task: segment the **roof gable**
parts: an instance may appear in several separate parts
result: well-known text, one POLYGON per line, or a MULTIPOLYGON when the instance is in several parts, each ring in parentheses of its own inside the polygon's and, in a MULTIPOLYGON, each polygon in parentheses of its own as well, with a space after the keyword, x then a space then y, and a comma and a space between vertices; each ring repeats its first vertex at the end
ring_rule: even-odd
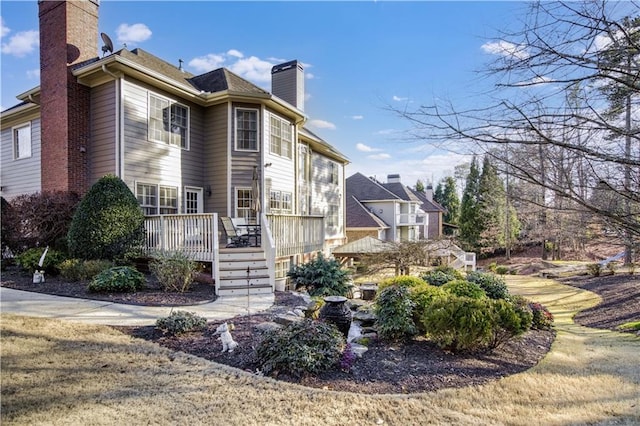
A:
POLYGON ((400 200, 400 198, 385 188, 379 183, 359 173, 357 173, 346 179, 346 192, 348 196, 353 196, 361 202, 371 200, 400 200))
POLYGON ((355 198, 352 196, 347 196, 346 201, 346 228, 389 228, 389 226, 381 219, 376 216, 371 212, 355 198))

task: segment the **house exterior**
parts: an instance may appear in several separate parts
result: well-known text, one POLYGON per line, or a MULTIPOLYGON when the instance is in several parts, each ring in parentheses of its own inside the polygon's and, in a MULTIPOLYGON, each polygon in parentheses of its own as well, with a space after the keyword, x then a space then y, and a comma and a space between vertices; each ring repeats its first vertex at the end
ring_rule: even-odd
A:
POLYGON ((445 212, 445 208, 435 201, 433 199, 433 190, 431 185, 428 184, 424 192, 407 187, 405 188, 421 201, 420 209, 426 213, 428 226, 420 229, 422 230, 421 238, 428 239, 434 239, 442 237, 445 224, 443 218, 445 212))
MULTIPOLYGON (((70 191, 82 194, 103 175, 113 174, 123 179, 138 199, 143 210, 149 217, 191 215, 213 213, 259 224, 271 245, 271 254, 266 260, 263 287, 272 291, 277 281, 282 281, 291 265, 305 260, 319 249, 328 252, 345 241, 345 167, 349 160, 326 141, 304 127, 307 117, 304 112, 304 69, 297 60, 273 66, 271 93, 222 68, 200 75, 193 75, 141 49, 111 51, 110 40, 105 35, 102 56, 97 55, 99 2, 95 0, 76 1, 39 1, 41 85, 18 96, 20 103, 2 113, 0 190, 3 197, 9 200, 18 195, 43 191, 70 191)), ((244 292, 247 285, 231 284, 244 292)))
POLYGON ((360 173, 356 173, 346 179, 347 213, 347 238, 352 241, 368 236, 382 240, 395 242, 406 241, 415 241, 427 233, 427 216, 420 208, 421 202, 410 190, 401 184, 397 175, 390 175, 387 183, 381 183, 360 173))

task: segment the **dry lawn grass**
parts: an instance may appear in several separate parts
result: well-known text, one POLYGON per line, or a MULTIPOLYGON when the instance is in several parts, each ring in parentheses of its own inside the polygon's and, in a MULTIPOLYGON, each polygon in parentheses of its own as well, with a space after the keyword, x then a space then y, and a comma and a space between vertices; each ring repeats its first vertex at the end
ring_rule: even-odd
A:
POLYGON ((148 342, 134 339, 102 326, 86 326, 51 320, 2 315, 1 377, 2 381, 1 419, 3 425, 156 424, 261 425, 351 425, 382 424, 398 425, 459 424, 567 425, 572 424, 640 424, 640 339, 631 335, 585 328, 574 324, 571 319, 575 311, 598 303, 598 298, 591 293, 548 280, 515 277, 509 278, 511 290, 546 304, 556 317, 557 339, 547 357, 534 369, 483 386, 439 391, 425 394, 369 396, 314 390, 255 376, 184 354, 177 354, 148 342))

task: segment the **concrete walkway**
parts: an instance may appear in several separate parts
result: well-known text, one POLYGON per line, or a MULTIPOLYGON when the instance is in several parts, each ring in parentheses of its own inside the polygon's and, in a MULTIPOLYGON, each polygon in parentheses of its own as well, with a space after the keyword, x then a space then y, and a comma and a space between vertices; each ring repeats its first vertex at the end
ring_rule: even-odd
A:
POLYGON ((213 302, 189 306, 169 307, 156 307, 120 304, 108 302, 50 295, 11 289, 0 287, 0 312, 39 317, 43 317, 60 319, 91 324, 116 325, 154 325, 157 319, 168 316, 173 311, 179 310, 192 312, 211 321, 218 321, 228 319, 236 316, 257 313, 267 309, 274 304, 274 294, 268 294, 245 296, 230 296, 220 297, 213 302))

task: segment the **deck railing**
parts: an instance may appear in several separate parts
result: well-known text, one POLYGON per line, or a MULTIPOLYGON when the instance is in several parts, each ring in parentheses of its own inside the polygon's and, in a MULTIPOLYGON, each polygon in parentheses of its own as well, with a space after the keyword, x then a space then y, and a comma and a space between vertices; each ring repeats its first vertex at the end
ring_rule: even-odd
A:
POLYGON ((144 249, 147 254, 151 254, 155 251, 179 251, 198 261, 214 262, 217 258, 218 244, 218 218, 216 213, 200 214, 158 215, 145 217, 146 240, 144 249))
POLYGON ((325 239, 324 216, 278 215, 266 215, 276 250, 275 257, 290 256, 302 253, 311 253, 323 250, 325 239))

